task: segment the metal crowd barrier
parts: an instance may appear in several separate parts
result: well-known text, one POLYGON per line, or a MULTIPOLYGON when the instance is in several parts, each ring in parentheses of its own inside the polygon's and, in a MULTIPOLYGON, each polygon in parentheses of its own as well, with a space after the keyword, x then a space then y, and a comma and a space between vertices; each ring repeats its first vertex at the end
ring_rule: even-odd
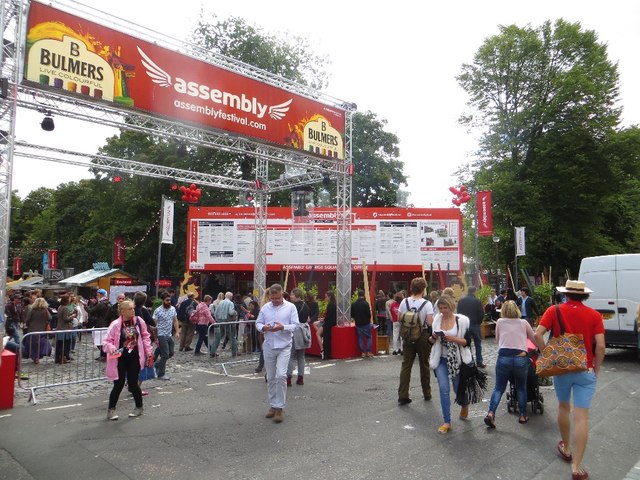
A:
POLYGON ((216 329, 220 329, 221 336, 219 345, 216 354, 212 359, 215 367, 220 367, 226 376, 228 375, 227 366, 258 362, 260 354, 258 342, 259 333, 255 330, 255 320, 242 320, 244 321, 226 322, 220 322, 209 325, 208 329, 209 355, 213 355, 213 348, 215 337, 216 329), (231 334, 236 336, 237 340, 237 356, 232 356, 231 349, 231 339, 229 339, 227 347, 223 350, 222 346, 224 338, 225 330, 231 330, 231 334), (245 333, 251 338, 245 345, 245 333), (245 346, 248 345, 248 352, 245 346))
POLYGON ((102 380, 106 379, 105 374, 105 362, 96 360, 101 356, 96 345, 102 345, 102 339, 108 328, 60 330, 42 332, 29 332, 23 336, 17 356, 19 366, 18 387, 31 392, 29 400, 36 404, 36 390, 102 380), (65 353, 69 356, 73 360, 67 360, 65 353))

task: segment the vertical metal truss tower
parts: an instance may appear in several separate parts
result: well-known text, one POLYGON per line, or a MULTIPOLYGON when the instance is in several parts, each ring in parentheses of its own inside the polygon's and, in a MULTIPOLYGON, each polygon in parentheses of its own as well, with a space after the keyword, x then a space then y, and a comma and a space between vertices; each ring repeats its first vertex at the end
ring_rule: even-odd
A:
MULTIPOLYGON (((345 110, 345 161, 339 161, 260 143, 252 140, 160 118, 137 111, 124 111, 107 103, 97 103, 60 94, 54 91, 44 91, 20 84, 24 32, 28 2, 21 0, 0 0, 3 37, 0 62, 1 69, 0 100, 0 309, 4 305, 8 265, 12 164, 14 155, 31 158, 158 178, 165 178, 200 184, 204 186, 242 191, 252 190, 255 200, 254 286, 262 298, 266 289, 267 210, 269 193, 321 182, 326 174, 337 179, 337 279, 338 322, 350 322, 351 272, 351 198, 352 116, 356 106, 236 60, 216 54, 196 45, 188 45, 188 49, 194 57, 260 81, 345 110), (256 158, 256 180, 260 180, 261 189, 244 180, 160 166, 99 155, 87 155, 72 151, 14 141, 16 107, 42 111, 43 105, 52 114, 188 143, 197 146, 250 156, 256 158), (270 161, 305 168, 305 174, 268 181, 268 166, 270 161)), ((60 0, 52 2, 53 7, 60 5, 84 18, 118 28, 174 50, 184 50, 185 44, 160 34, 109 16, 100 11, 73 1, 60 0)))
POLYGON ((0 6, 0 18, 3 35, 0 51, 0 310, 4 311, 9 254, 9 235, 11 200, 15 120, 17 108, 17 86, 19 82, 20 68, 20 60, 22 56, 22 42, 23 14, 25 7, 21 1, 14 1, 4 0, 0 6))
POLYGON ((336 281, 337 319, 338 325, 350 325, 351 287, 352 272, 351 257, 352 196, 352 115, 348 113, 347 117, 345 151, 345 162, 343 166, 344 170, 337 175, 337 216, 336 220, 337 226, 337 252, 336 281))
MULTIPOLYGON (((257 290, 258 298, 259 303, 263 300, 266 287, 266 273, 267 267, 266 263, 267 243, 267 216, 268 192, 265 187, 267 186, 260 183, 261 188, 256 188, 254 200, 255 204, 255 214, 254 218, 255 224, 254 276, 254 290, 257 290)), ((256 158, 256 185, 268 178, 268 161, 261 157, 256 158)))

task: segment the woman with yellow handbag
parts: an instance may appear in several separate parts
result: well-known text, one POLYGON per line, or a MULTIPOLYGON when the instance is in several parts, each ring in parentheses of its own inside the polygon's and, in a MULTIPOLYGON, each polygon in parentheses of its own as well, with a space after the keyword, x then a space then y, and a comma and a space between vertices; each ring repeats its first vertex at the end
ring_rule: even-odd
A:
MULTIPOLYGON (((601 314, 583 303, 592 292, 582 281, 568 280, 565 287, 557 287, 558 291, 565 294, 567 301, 563 305, 549 307, 544 313, 536 330, 535 335, 537 344, 543 343, 543 335, 549 330, 554 338, 565 332, 582 338, 586 352, 586 370, 572 372, 554 376, 554 387, 559 404, 558 422, 561 438, 556 447, 561 458, 572 465, 572 480, 585 480, 589 478, 588 473, 581 467, 588 438, 588 417, 592 399, 596 389, 596 382, 605 354, 604 325, 601 314), (571 422, 570 417, 572 394, 573 396, 573 424, 574 432, 572 445, 570 441, 571 422)), ((542 358, 546 355, 546 347, 538 361, 538 368, 542 358)), ((572 362, 556 362, 560 364, 572 362)))

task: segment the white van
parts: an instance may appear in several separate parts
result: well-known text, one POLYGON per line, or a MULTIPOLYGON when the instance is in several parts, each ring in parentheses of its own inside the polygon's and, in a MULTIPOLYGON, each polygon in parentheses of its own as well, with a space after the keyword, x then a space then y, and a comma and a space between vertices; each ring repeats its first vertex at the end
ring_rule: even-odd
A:
POLYGON ((605 341, 607 346, 630 347, 639 347, 636 313, 636 309, 640 301, 640 254, 623 254, 592 257, 584 258, 581 263, 579 275, 579 280, 584 281, 589 289, 593 290, 585 304, 597 310, 603 315, 605 330, 605 341))

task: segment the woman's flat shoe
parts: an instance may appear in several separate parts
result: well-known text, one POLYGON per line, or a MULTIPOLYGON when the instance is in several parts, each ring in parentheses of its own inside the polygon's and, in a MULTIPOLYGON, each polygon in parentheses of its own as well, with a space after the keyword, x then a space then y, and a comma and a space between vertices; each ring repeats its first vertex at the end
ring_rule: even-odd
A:
POLYGON ((484 419, 484 423, 490 428, 496 428, 495 420, 494 415, 489 413, 489 414, 486 415, 484 419))
POLYGON ((524 416, 520 416, 519 420, 518 420, 520 424, 524 424, 528 422, 530 417, 522 415, 524 416))
POLYGON ((561 440, 560 440, 557 445, 557 449, 560 456, 565 462, 570 463, 572 460, 572 455, 570 454, 565 453, 564 444, 565 443, 561 440))
POLYGON ((572 472, 572 480, 587 480, 589 477, 588 473, 584 470, 579 471, 581 472, 572 472))
POLYGON ((451 425, 445 423, 438 428, 438 433, 443 434, 445 434, 449 432, 451 428, 451 425))

